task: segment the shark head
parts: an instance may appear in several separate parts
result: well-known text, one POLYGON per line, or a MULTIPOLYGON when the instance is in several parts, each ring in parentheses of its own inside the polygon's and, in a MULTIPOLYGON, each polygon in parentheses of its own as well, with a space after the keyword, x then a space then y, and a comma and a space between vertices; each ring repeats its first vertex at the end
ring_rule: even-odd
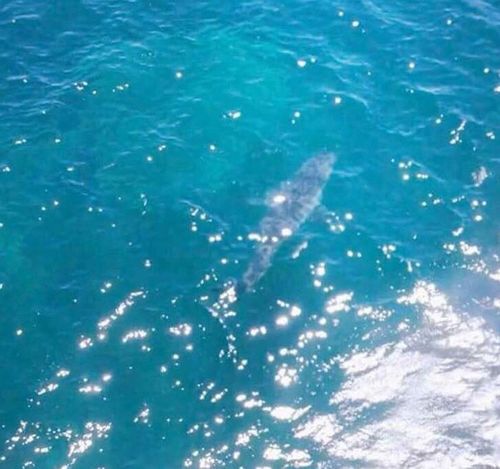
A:
POLYGON ((298 171, 296 180, 303 182, 302 186, 307 191, 321 187, 326 183, 332 174, 333 166, 336 160, 335 154, 330 152, 323 152, 325 153, 320 153, 306 161, 298 171))
POLYGON ((328 179, 332 172, 333 166, 336 160, 335 154, 331 152, 325 152, 317 155, 308 161, 308 165, 312 168, 315 173, 324 177, 324 179, 328 179))

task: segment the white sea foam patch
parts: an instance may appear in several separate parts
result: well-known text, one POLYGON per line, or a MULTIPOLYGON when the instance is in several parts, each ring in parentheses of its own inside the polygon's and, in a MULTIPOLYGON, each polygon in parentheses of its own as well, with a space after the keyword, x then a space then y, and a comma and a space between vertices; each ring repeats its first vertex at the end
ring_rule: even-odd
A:
POLYGON ((336 409, 335 414, 318 416, 305 424, 301 423, 295 430, 295 437, 313 440, 321 445, 331 458, 362 462, 362 465, 384 468, 403 467, 421 468, 442 467, 495 467, 500 458, 500 430, 497 417, 500 406, 500 381, 497 365, 500 348, 499 336, 483 320, 454 310, 446 296, 434 284, 419 281, 410 293, 399 298, 399 302, 421 312, 423 320, 420 330, 395 343, 386 344, 367 352, 357 352, 341 361, 340 365, 346 377, 346 381, 338 392, 331 396, 331 405, 336 409), (376 405, 377 411, 373 419, 368 418, 376 405))

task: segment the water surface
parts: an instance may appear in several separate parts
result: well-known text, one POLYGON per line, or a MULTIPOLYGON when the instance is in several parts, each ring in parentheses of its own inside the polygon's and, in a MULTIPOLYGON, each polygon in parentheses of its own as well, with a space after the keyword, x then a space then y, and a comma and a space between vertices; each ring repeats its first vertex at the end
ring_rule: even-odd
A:
POLYGON ((500 13, 493 1, 402 2, 385 0, 344 2, 306 1, 193 2, 89 0, 61 2, 13 0, 0 7, 0 146, 0 400, 1 464, 6 467, 68 468, 293 467, 494 467, 500 459, 498 426, 499 234, 500 13), (256 247, 255 232, 265 212, 265 194, 293 175, 312 154, 333 150, 339 158, 323 193, 323 208, 283 244, 255 291, 240 296, 218 320, 209 311, 225 281, 241 277, 256 247))

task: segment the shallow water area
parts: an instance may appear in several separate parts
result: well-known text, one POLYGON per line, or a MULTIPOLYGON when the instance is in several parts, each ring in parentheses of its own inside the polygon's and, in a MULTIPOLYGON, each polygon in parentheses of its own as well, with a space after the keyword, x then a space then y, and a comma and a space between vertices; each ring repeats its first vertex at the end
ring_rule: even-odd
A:
POLYGON ((447 1, 435 4, 396 2, 214 2, 49 2, 13 0, 0 7, 1 70, 0 91, 0 322, 0 467, 72 468, 177 467, 215 468, 352 467, 495 467, 500 457, 498 432, 500 267, 499 250, 500 15, 494 2, 447 1), (304 162, 325 150, 338 155, 330 177, 311 191, 306 220, 295 229, 280 226, 279 247, 254 286, 244 293, 238 283, 264 242, 259 226, 273 204, 287 203, 282 184, 295 178, 304 162))

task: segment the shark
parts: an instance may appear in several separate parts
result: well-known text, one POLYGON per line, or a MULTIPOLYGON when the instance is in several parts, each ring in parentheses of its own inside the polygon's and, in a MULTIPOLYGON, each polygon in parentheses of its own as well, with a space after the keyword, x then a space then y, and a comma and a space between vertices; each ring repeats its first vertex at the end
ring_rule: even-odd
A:
POLYGON ((236 288, 239 293, 252 291, 271 266, 274 255, 286 239, 294 235, 320 204, 323 190, 331 175, 336 158, 335 154, 330 152, 322 152, 306 160, 291 179, 285 181, 275 190, 270 192, 266 200, 267 212, 259 224, 258 232, 251 236, 258 241, 256 249, 243 275, 236 284, 236 288))
POLYGON ((270 192, 265 202, 268 207, 266 215, 261 220, 257 233, 252 233, 251 238, 258 241, 257 246, 243 274, 239 280, 231 279, 223 285, 224 290, 220 292, 216 301, 205 306, 226 332, 227 348, 227 354, 237 363, 236 334, 227 319, 237 314, 230 308, 242 294, 252 291, 271 266, 273 257, 284 241, 294 235, 320 204, 324 188, 331 176, 336 158, 335 154, 326 152, 318 154, 306 160, 291 179, 285 181, 275 190, 270 192))

